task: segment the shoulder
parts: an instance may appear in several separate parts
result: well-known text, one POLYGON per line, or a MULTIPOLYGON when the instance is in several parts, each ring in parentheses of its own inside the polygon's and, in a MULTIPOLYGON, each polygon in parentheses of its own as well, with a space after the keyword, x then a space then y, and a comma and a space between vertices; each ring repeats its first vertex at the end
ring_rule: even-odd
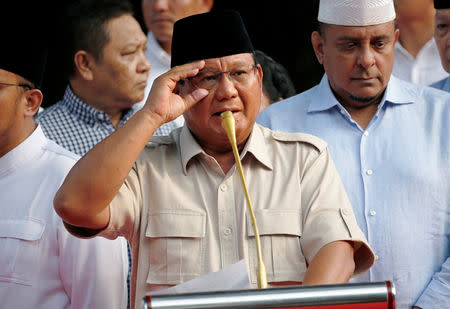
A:
POLYGON ((286 125, 290 125, 293 121, 297 121, 298 117, 302 117, 307 114, 308 109, 311 103, 314 99, 314 95, 316 86, 312 88, 301 93, 284 100, 272 104, 263 110, 259 115, 257 119, 257 122, 265 126, 270 127, 281 127, 285 128, 286 125), (291 116, 295 115, 296 117, 291 116))
POLYGON ((317 152, 322 153, 327 147, 327 143, 319 137, 309 134, 298 132, 289 132, 277 131, 258 125, 262 131, 265 138, 268 143, 291 144, 301 144, 307 147, 315 149, 317 152))
POLYGON ((448 109, 450 106, 450 93, 445 91, 427 86, 419 85, 410 83, 391 76, 391 80, 388 85, 389 89, 388 100, 395 103, 416 103, 411 105, 413 111, 418 108, 421 110, 428 111, 433 110, 448 109))
POLYGON ((43 150, 48 162, 54 167, 68 168, 70 169, 80 157, 80 156, 60 146, 50 139, 46 138, 46 140, 42 147, 43 150))
POLYGON ((148 157, 150 156, 153 158, 149 161, 155 162, 160 160, 164 160, 168 159, 175 154, 178 154, 178 148, 176 140, 178 139, 180 129, 175 129, 171 134, 167 136, 163 135, 159 136, 153 136, 147 144, 143 151, 142 151, 138 161, 145 164, 149 163, 148 157))
POLYGON ((288 112, 293 109, 297 109, 307 102, 308 102, 313 98, 315 91, 316 86, 303 92, 281 101, 272 104, 265 109, 261 112, 262 114, 266 113, 270 114, 276 113, 281 111, 288 112))
POLYGON ((153 136, 150 141, 147 145, 146 147, 151 148, 157 147, 157 146, 174 144, 175 142, 175 141, 172 136, 153 136))

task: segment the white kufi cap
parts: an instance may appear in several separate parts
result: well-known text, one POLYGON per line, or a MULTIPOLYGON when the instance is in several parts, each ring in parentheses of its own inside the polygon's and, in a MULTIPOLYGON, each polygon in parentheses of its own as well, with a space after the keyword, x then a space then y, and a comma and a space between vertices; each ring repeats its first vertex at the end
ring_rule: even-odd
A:
POLYGON ((320 0, 318 19, 319 22, 330 24, 346 26, 365 26, 381 24, 394 20, 396 15, 394 7, 393 0, 320 0))

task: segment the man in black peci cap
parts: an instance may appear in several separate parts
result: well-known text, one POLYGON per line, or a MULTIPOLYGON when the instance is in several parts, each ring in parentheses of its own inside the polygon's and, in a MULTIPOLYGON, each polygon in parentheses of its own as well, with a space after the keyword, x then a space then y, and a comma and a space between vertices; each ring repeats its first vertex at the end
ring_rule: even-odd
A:
POLYGON ((43 16, 28 8, 2 11, 9 19, 0 18, 0 22, 3 30, 0 54, 0 246, 0 308, 33 308, 40 309, 85 308, 126 308, 126 272, 121 270, 121 266, 126 260, 126 255, 117 254, 123 245, 116 242, 100 238, 85 240, 77 238, 68 233, 53 207, 54 195, 78 157, 47 139, 40 126, 35 123, 33 118, 42 102, 43 93, 37 88, 40 84, 46 57, 46 41, 36 28, 42 23, 26 14, 32 12, 38 16, 43 16), (11 17, 19 12, 17 19, 20 25, 11 28, 11 17))
POLYGON ((55 197, 54 206, 72 233, 81 237, 102 236, 113 239, 121 235, 129 239, 133 253, 132 288, 132 305, 137 309, 145 292, 177 284, 220 269, 241 259, 247 260, 252 287, 256 285, 256 259, 254 233, 249 220, 244 193, 227 136, 221 125, 221 113, 230 110, 236 121, 236 137, 261 236, 262 249, 269 285, 334 283, 347 281, 351 276, 365 271, 373 264, 374 256, 357 224, 351 207, 324 142, 310 135, 274 132, 255 124, 261 101, 262 69, 254 62, 252 45, 239 14, 234 11, 217 11, 188 17, 175 23, 172 47, 172 69, 156 79, 145 106, 123 126, 88 152, 71 171, 55 197), (186 126, 173 131, 170 136, 153 138, 154 143, 146 147, 148 140, 160 125, 177 117, 184 112, 186 126))

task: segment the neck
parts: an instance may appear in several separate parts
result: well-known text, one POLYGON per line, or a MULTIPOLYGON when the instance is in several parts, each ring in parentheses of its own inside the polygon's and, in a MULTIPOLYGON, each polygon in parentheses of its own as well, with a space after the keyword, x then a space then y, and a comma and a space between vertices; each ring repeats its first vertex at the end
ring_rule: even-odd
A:
POLYGON ((12 130, 14 134, 9 134, 5 136, 0 136, 0 158, 2 157, 12 150, 24 141, 33 133, 37 126, 33 119, 27 119, 21 126, 20 130, 12 130))
POLYGON ((355 99, 349 98, 345 99, 339 96, 332 90, 336 98, 348 112, 353 120, 363 129, 366 129, 372 119, 376 113, 384 93, 384 91, 380 93, 370 101, 366 102, 362 102, 355 99))
POLYGON ((355 122, 357 122, 360 127, 365 130, 376 113, 378 108, 378 104, 372 104, 361 108, 357 108, 346 106, 344 106, 355 122))
POLYGON ((171 55, 171 42, 172 44, 171 40, 167 41, 158 41, 158 42, 161 47, 167 54, 171 55))
POLYGON ((112 101, 111 102, 112 98, 106 98, 100 95, 98 91, 92 91, 88 88, 82 87, 78 82, 73 80, 70 85, 73 93, 88 105, 98 110, 102 111, 106 113, 110 121, 116 129, 123 115, 123 108, 119 107, 117 103, 112 101))
MULTIPOLYGON (((218 163, 225 174, 229 173, 228 172, 233 166, 236 163, 232 149, 228 141, 227 140, 225 148, 210 147, 205 145, 201 145, 201 143, 199 143, 204 151, 209 155, 213 157, 218 163)), ((238 152, 241 153, 246 143, 245 142, 238 145, 238 152)))
POLYGON ((227 174, 230 169, 232 168, 235 163, 234 155, 233 155, 232 151, 230 151, 226 153, 220 153, 207 150, 205 150, 205 152, 215 158, 218 163, 225 174, 227 174))
POLYGON ((415 58, 426 43, 432 38, 434 31, 434 14, 428 18, 424 18, 410 19, 406 21, 399 20, 397 23, 400 33, 399 40, 402 46, 415 58))

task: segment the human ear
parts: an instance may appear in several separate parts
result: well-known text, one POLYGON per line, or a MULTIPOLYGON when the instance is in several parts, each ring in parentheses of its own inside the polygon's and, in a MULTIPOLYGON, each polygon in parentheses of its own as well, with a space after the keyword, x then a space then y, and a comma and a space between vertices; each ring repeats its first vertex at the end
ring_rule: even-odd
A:
POLYGON ((203 0, 203 4, 206 8, 206 11, 204 12, 210 11, 212 9, 214 2, 214 0, 203 0))
POLYGON ((78 50, 74 56, 74 62, 77 72, 86 80, 91 80, 93 79, 93 75, 92 66, 94 60, 92 56, 90 54, 83 50, 78 50))
POLYGON ((311 35, 311 40, 314 51, 317 59, 320 64, 323 64, 323 57, 324 53, 323 50, 324 40, 318 31, 314 31, 311 35))
POLYGON ((33 117, 37 112, 41 104, 43 99, 43 95, 41 91, 38 89, 32 89, 30 90, 26 90, 24 93, 24 99, 27 101, 25 102, 24 115, 27 117, 33 117))

